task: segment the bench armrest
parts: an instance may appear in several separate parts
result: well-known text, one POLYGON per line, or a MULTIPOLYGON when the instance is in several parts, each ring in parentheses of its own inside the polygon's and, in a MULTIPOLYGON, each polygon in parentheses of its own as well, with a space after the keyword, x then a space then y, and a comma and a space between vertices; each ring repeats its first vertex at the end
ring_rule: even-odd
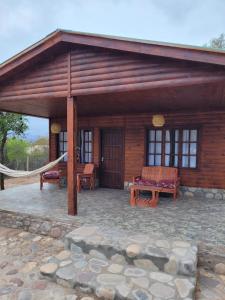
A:
POLYGON ((134 185, 136 179, 141 179, 141 176, 137 176, 133 177, 132 181, 134 185))

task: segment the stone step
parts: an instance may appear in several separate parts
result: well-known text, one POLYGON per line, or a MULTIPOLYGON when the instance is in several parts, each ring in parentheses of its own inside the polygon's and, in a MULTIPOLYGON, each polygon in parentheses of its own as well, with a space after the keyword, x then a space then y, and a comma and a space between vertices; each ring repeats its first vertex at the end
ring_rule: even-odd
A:
POLYGON ((154 300, 159 299, 178 299, 189 300, 194 299, 196 281, 196 277, 191 277, 167 274, 159 271, 152 271, 131 265, 125 260, 123 255, 113 254, 110 260, 102 253, 95 250, 91 249, 88 254, 83 252, 77 245, 72 251, 68 250, 64 250, 57 255, 46 259, 46 263, 40 267, 40 272, 42 276, 63 286, 80 290, 84 292, 93 294, 102 299, 154 300))
POLYGON ((65 240, 66 249, 74 251, 78 247, 80 247, 84 253, 88 254, 91 250, 95 250, 104 255, 107 259, 111 259, 117 254, 121 256, 129 265, 147 269, 150 271, 159 271, 174 275, 178 275, 194 277, 196 276, 197 264, 197 246, 190 242, 174 240, 168 240, 140 234, 138 235, 134 235, 119 231, 120 232, 101 230, 97 227, 91 226, 83 226, 66 235, 65 240))
POLYGON ((208 271, 217 273, 221 275, 225 275, 225 247, 224 245, 214 244, 206 244, 202 242, 201 241, 198 245, 198 266, 203 268, 208 271))

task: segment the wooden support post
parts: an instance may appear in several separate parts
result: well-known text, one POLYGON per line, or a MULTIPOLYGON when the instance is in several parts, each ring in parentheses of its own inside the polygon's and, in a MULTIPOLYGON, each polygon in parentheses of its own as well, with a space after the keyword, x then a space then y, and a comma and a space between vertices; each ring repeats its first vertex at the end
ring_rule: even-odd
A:
POLYGON ((68 97, 67 100, 67 131, 68 147, 67 152, 68 150, 67 172, 67 176, 68 198, 68 214, 71 215, 76 215, 77 213, 77 194, 76 175, 77 171, 76 164, 77 164, 76 159, 76 151, 77 129, 77 111, 76 98, 74 97, 68 97))

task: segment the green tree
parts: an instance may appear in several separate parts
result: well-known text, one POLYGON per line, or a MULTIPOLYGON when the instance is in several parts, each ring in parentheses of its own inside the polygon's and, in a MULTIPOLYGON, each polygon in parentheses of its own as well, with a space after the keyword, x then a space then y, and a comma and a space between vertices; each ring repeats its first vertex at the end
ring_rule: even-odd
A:
POLYGON ((15 168, 18 169, 19 167, 20 162, 26 163, 28 149, 30 145, 28 141, 21 139, 13 137, 15 138, 9 138, 6 144, 6 149, 7 157, 10 162, 15 162, 15 168))
MULTIPOLYGON (((5 152, 5 148, 7 141, 8 137, 18 136, 22 136, 27 129, 28 127, 28 123, 27 119, 23 116, 18 114, 12 113, 0 112, 0 162, 1 164, 5 164, 6 158, 5 152)), ((4 188, 4 175, 0 173, 0 182, 1 190, 5 189, 4 188)))
POLYGON ((211 41, 203 46, 205 46, 210 48, 225 49, 225 34, 223 33, 219 35, 219 37, 214 38, 210 40, 211 41))

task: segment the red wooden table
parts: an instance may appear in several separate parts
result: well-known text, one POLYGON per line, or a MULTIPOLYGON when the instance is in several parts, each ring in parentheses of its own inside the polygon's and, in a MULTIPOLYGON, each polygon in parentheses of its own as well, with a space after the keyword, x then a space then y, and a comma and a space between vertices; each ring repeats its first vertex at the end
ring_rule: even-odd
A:
POLYGON ((130 205, 133 206, 140 204, 140 206, 144 206, 157 207, 159 197, 159 193, 161 190, 161 188, 152 186, 136 185, 132 185, 130 188, 130 205), (152 197, 149 199, 144 199, 139 197, 140 193, 140 191, 148 191, 152 192, 152 197))

